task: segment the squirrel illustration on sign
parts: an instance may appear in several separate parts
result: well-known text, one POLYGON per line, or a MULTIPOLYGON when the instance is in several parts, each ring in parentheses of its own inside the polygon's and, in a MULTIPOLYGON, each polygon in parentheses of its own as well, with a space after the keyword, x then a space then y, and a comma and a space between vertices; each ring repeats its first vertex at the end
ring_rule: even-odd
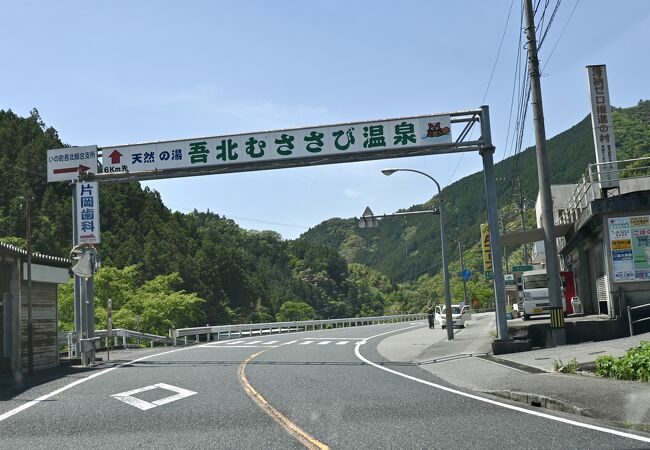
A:
POLYGON ((434 123, 428 123, 428 128, 426 137, 437 137, 449 134, 450 132, 450 127, 441 127, 439 122, 434 123))

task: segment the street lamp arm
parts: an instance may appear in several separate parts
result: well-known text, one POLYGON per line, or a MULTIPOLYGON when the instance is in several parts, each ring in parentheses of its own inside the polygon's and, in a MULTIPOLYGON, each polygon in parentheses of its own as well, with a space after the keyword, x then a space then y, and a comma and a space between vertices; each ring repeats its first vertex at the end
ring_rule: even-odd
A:
POLYGON ((444 212, 440 186, 436 179, 424 172, 413 169, 396 169, 385 169, 381 171, 384 175, 389 176, 398 171, 411 172, 417 173, 426 177, 434 182, 438 190, 438 197, 440 224, 440 238, 442 258, 442 267, 444 283, 444 296, 445 300, 447 335, 449 340, 454 339, 453 326, 453 322, 451 310, 451 296, 449 276, 447 264, 445 237, 445 227, 444 212))
POLYGON ((396 172, 401 171, 408 172, 412 172, 420 174, 428 178, 434 182, 435 183, 438 190, 438 193, 440 196, 441 190, 440 186, 436 179, 433 178, 433 177, 426 173, 415 169, 405 169, 399 168, 401 169, 384 169, 381 171, 384 175, 389 176, 396 172))

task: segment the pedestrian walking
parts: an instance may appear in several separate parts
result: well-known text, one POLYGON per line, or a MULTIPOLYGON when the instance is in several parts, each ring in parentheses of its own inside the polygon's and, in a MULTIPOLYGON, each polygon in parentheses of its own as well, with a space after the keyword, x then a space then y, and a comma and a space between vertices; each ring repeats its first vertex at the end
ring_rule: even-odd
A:
POLYGON ((427 317, 430 329, 434 329, 435 327, 435 313, 433 309, 431 308, 429 308, 427 312, 427 317))

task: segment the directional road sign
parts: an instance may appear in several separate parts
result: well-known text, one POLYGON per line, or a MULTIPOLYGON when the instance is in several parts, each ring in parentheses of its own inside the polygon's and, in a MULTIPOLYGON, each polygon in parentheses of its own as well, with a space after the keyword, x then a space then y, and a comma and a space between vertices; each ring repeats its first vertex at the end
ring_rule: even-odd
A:
POLYGON ((85 146, 83 147, 75 147, 47 150, 47 174, 48 182, 55 182, 77 180, 80 174, 85 173, 97 173, 97 146, 85 146))
POLYGON ((464 268, 459 274, 461 278, 465 281, 467 281, 471 278, 472 274, 472 273, 468 268, 464 268))

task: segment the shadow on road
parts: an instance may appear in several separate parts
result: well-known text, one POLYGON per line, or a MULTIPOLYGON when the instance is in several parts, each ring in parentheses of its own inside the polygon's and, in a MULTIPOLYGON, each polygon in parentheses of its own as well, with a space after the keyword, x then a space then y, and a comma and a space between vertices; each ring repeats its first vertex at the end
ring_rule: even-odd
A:
POLYGON ((93 372, 105 368, 99 366, 88 368, 64 366, 41 371, 38 371, 31 375, 14 374, 4 374, 0 375, 0 401, 12 399, 18 395, 28 390, 41 385, 50 383, 56 380, 64 378, 75 379, 84 378, 93 372))

